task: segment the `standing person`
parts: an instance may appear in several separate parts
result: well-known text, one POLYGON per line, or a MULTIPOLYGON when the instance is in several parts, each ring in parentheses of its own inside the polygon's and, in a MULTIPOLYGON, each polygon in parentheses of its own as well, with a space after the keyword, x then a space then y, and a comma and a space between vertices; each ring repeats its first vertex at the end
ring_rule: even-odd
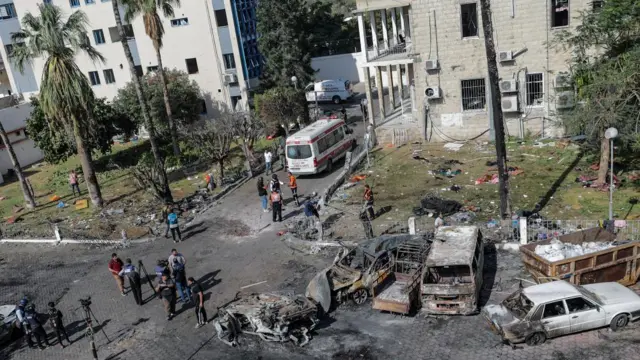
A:
POLYGON ((318 210, 319 209, 318 200, 316 200, 317 193, 313 191, 312 197, 305 202, 304 207, 304 212, 307 218, 307 227, 309 228, 315 223, 315 226, 318 233, 318 240, 322 242, 323 234, 323 227, 318 210), (313 217, 316 217, 315 222, 313 218, 313 217))
POLYGON ((131 259, 127 257, 126 263, 122 270, 120 271, 119 275, 122 276, 126 275, 129 280, 129 284, 135 300, 136 304, 140 306, 143 305, 142 292, 141 288, 142 284, 141 280, 140 275, 137 269, 132 263, 131 259))
POLYGON ((166 225, 166 229, 164 237, 167 238, 170 231, 170 228, 168 219, 168 215, 172 212, 171 208, 171 204, 167 203, 163 206, 161 213, 161 218, 165 220, 164 221, 166 225))
POLYGON ((273 156, 270 150, 268 149, 264 151, 265 165, 265 174, 268 175, 273 172, 272 169, 272 158, 273 156))
POLYGON ((186 261, 185 257, 174 248, 175 249, 171 249, 171 252, 168 258, 168 264, 169 268, 173 273, 173 267, 174 261, 176 258, 181 265, 186 266, 186 261))
POLYGON ((208 192, 212 192, 215 187, 213 181, 213 179, 210 173, 206 173, 204 177, 206 185, 207 191, 208 192))
POLYGON ((343 104, 340 111, 341 112, 343 119, 346 125, 347 121, 347 112, 343 104))
POLYGON ((116 253, 112 253, 111 258, 108 264, 108 268, 111 273, 116 281, 118 287, 120 291, 122 296, 126 296, 124 289, 124 278, 120 274, 121 270, 122 270, 124 265, 121 259, 117 255, 116 253))
POLYGON ((167 260, 159 259, 158 261, 157 259, 157 264, 154 270, 158 281, 160 280, 163 273, 169 273, 168 263, 167 260))
POLYGON ((201 286, 193 277, 188 277, 187 281, 191 291, 194 297, 195 303, 195 310, 197 318, 197 323, 195 328, 199 328, 203 326, 207 323, 207 317, 206 312, 204 308, 204 297, 203 290, 201 286))
POLYGON ((43 340, 47 347, 51 344, 48 342, 47 335, 43 327, 42 321, 40 316, 35 310, 35 306, 32 304, 28 304, 25 309, 25 316, 30 328, 36 339, 38 346, 43 351, 46 347, 42 345, 43 340))
POLYGON ((436 228, 436 229, 445 225, 444 218, 443 220, 442 214, 438 214, 437 218, 436 219, 434 224, 436 228))
POLYGON ((300 205, 298 197, 297 186, 297 181, 295 176, 290 172, 288 172, 289 182, 289 186, 291 190, 293 198, 294 199, 297 206, 299 206, 300 205))
POLYGON ((171 212, 167 215, 168 226, 171 232, 171 233, 174 243, 177 243, 178 241, 182 241, 181 233, 179 228, 178 217, 177 213, 176 213, 175 209, 171 209, 171 212), (180 240, 176 240, 176 232, 178 236, 178 238, 180 240))
POLYGON ((361 108, 362 115, 363 117, 363 121, 367 121, 368 117, 368 101, 366 97, 362 99, 360 104, 361 108))
POLYGON ((180 299, 184 304, 192 301, 191 291, 187 284, 187 281, 184 264, 180 263, 177 257, 174 257, 172 266, 173 272, 173 276, 180 299))
POLYGON ((263 212, 267 212, 267 206, 268 204, 266 186, 265 188, 263 176, 258 178, 257 184, 258 196, 260 197, 262 206, 263 212))
POLYGON ((281 164, 282 170, 286 170, 286 163, 285 148, 282 143, 280 143, 277 149, 278 156, 281 164))
POLYGON ((282 220, 282 209, 281 196, 280 192, 276 191, 272 191, 271 194, 272 209, 273 217, 273 222, 277 222, 275 221, 281 222, 282 220))
POLYGON ((272 179, 269 186, 271 192, 280 192, 281 188, 280 185, 284 185, 283 184, 278 178, 277 174, 272 174, 272 179))
POLYGON ((374 219, 375 215, 373 207, 374 205, 374 198, 373 193, 369 185, 368 184, 364 186, 365 189, 363 197, 365 204, 364 206, 369 215, 369 219, 372 220, 374 219))
POLYGON ((75 192, 77 191, 79 196, 81 195, 81 191, 79 187, 77 174, 76 174, 75 170, 71 170, 69 174, 69 183, 72 190, 73 196, 75 196, 75 192))
POLYGON ((28 321, 26 317, 26 307, 28 303, 27 298, 21 299, 17 307, 16 312, 16 317, 18 321, 20 327, 26 336, 28 345, 30 348, 34 348, 35 346, 31 336, 32 332, 28 321))
POLYGON ((48 305, 49 309, 48 310, 49 320, 51 327, 55 330, 59 344, 62 348, 66 348, 65 347, 62 342, 62 334, 70 345, 72 341, 70 341, 62 320, 63 316, 62 312, 56 308, 54 302, 49 302, 48 305))
POLYGON ((167 314, 167 320, 171 320, 175 315, 176 293, 176 288, 174 280, 170 278, 169 274, 163 272, 161 279, 158 283, 156 290, 161 295, 164 305, 165 310, 167 314))

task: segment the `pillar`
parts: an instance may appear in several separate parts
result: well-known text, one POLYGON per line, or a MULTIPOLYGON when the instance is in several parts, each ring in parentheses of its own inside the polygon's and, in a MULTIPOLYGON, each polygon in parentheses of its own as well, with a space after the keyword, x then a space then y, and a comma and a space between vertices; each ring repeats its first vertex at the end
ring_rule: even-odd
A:
POLYGON ((406 37, 406 19, 405 8, 403 7, 399 9, 400 16, 400 20, 401 34, 404 36, 402 37, 406 37))
POLYGON ((386 68, 387 75, 388 79, 388 87, 390 103, 390 108, 391 110, 395 109, 396 105, 395 104, 395 98, 393 82, 393 70, 392 72, 393 67, 391 65, 387 65, 386 68))
POLYGON ((398 45, 398 37, 397 20, 396 9, 394 8, 392 9, 391 10, 392 30, 392 44, 393 46, 398 45))
POLYGON ((382 25, 383 39, 385 50, 389 50, 390 46, 389 45, 389 41, 387 23, 387 11, 385 10, 381 10, 380 14, 381 14, 382 25))
POLYGON ((370 19, 370 23, 372 38, 374 57, 379 55, 378 46, 378 42, 376 29, 375 14, 372 10, 370 13, 369 11, 370 19))
POLYGON ((366 34, 364 22, 364 14, 360 12, 357 16, 358 22, 358 26, 360 42, 361 50, 363 58, 366 63, 369 59, 368 58, 368 54, 366 40, 366 34))
POLYGON ((364 66, 363 70, 365 81, 365 94, 367 101, 367 111, 370 124, 375 128, 375 121, 373 115, 373 99, 370 79, 371 75, 369 66, 364 66))
POLYGON ((417 110, 417 106, 416 102, 417 96, 415 92, 415 88, 414 83, 415 85, 414 74, 414 63, 410 63, 405 66, 407 66, 407 70, 406 70, 409 89, 410 91, 410 96, 412 108, 413 111, 417 110))
POLYGON ((404 93, 402 71, 402 64, 398 64, 397 67, 398 85, 400 102, 400 106, 402 106, 402 101, 404 97, 404 93))
POLYGON ((378 90, 378 97, 380 113, 380 120, 384 120, 386 116, 385 108, 384 95, 384 91, 382 82, 382 78, 381 67, 377 66, 375 68, 376 74, 375 76, 376 86, 378 90))

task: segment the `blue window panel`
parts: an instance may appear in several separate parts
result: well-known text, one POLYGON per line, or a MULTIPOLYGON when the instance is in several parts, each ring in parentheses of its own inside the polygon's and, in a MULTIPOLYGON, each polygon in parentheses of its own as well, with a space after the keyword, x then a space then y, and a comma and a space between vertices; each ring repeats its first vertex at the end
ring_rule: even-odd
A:
POLYGON ((106 43, 106 42, 102 28, 97 30, 93 30, 93 33, 95 44, 98 45, 106 43))
POLYGON ((70 5, 72 8, 75 7, 80 7, 80 0, 69 0, 70 5))

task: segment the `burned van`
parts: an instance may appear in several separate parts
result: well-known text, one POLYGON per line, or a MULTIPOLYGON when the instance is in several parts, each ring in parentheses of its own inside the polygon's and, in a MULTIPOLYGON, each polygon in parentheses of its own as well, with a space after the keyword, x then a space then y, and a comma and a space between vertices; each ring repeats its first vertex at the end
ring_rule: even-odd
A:
POLYGON ((477 226, 444 226, 437 230, 426 261, 422 284, 422 311, 432 314, 452 314, 469 315, 477 312, 479 294, 482 287, 484 254, 482 235, 477 226))

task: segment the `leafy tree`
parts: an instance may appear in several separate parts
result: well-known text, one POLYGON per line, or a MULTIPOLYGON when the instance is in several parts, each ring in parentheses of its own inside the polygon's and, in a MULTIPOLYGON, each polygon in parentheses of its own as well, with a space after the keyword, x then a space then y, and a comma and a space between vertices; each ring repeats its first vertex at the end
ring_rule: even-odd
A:
MULTIPOLYGON (((45 160, 51 163, 58 163, 64 161, 70 156, 77 154, 77 148, 73 138, 73 130, 65 126, 53 126, 52 122, 48 121, 45 115, 38 97, 31 97, 31 103, 33 107, 30 117, 27 121, 27 128, 30 138, 34 140, 37 146, 44 152, 45 160)), ((135 125, 128 116, 112 106, 103 98, 98 98, 93 105, 94 123, 91 124, 92 130, 87 139, 87 146, 90 151, 97 151, 103 154, 110 152, 114 136, 123 135, 127 138, 131 136, 135 130, 135 125)))
POLYGON ((131 23, 138 15, 142 16, 146 34, 152 41, 156 54, 158 65, 158 70, 163 92, 163 100, 169 127, 174 155, 179 157, 180 151, 178 143, 176 123, 173 118, 167 80, 160 50, 163 46, 164 27, 161 19, 159 15, 160 10, 166 18, 174 18, 174 5, 180 5, 179 0, 121 0, 125 6, 125 20, 131 23))
MULTIPOLYGON (((355 9, 355 2, 350 0, 344 1, 337 1, 317 0, 309 2, 309 13, 311 17, 308 21, 309 27, 307 31, 313 32, 314 38, 311 43, 311 53, 313 57, 330 55, 353 52, 355 48, 359 46, 359 35, 357 25, 357 21, 345 21, 345 17, 353 17, 349 13, 355 9), (320 27, 316 24, 323 24, 320 27)), ((380 20, 377 24, 381 24, 380 20)))
POLYGON ((122 4, 122 0, 112 0, 112 9, 121 42, 129 68, 131 77, 135 91, 135 94, 140 104, 140 113, 146 128, 149 134, 149 140, 151 147, 154 160, 155 172, 159 177, 161 182, 160 186, 163 190, 163 195, 164 201, 168 203, 173 201, 166 172, 164 160, 162 157, 156 138, 156 131, 154 122, 149 113, 149 106, 145 97, 140 79, 136 72, 132 54, 129 46, 127 37, 125 33, 120 12, 120 4, 122 4))
POLYGON ((617 127, 620 133, 620 138, 616 139, 616 144, 627 150, 640 145, 640 138, 638 134, 638 115, 640 111, 640 42, 640 12, 636 0, 608 0, 603 3, 603 7, 594 11, 584 11, 580 13, 579 19, 582 24, 573 31, 563 31, 554 38, 555 43, 573 51, 571 74, 580 104, 572 111, 561 115, 565 125, 570 131, 583 132, 588 136, 590 148, 601 153, 597 183, 607 183, 607 171, 609 167, 610 145, 604 134, 607 127, 617 127))
MULTIPOLYGON (((175 70, 166 70, 167 83, 174 122, 181 126, 189 124, 199 119, 202 107, 202 92, 198 85, 195 81, 190 80, 186 72, 175 70)), ((163 92, 163 86, 158 73, 148 73, 141 78, 142 89, 146 99, 146 103, 150 105, 150 114, 155 120, 157 135, 163 137, 171 136, 168 118, 165 108, 163 92)), ((136 82, 130 82, 118 90, 118 94, 114 101, 114 106, 127 115, 136 123, 140 125, 144 124, 140 103, 136 96, 136 82)))
POLYGON ((275 130, 279 127, 283 128, 288 137, 289 124, 300 121, 300 116, 305 112, 306 99, 297 91, 290 87, 277 87, 268 90, 261 94, 255 95, 254 100, 256 111, 259 116, 270 130, 275 130))
POLYGON ((86 31, 88 23, 86 15, 81 11, 74 11, 65 22, 62 17, 62 11, 59 7, 49 4, 38 4, 39 17, 27 12, 21 21, 23 28, 12 35, 14 50, 12 56, 20 72, 24 71, 25 65, 36 58, 45 58, 40 91, 40 101, 42 110, 53 126, 72 128, 90 198, 94 205, 102 207, 103 201, 92 161, 91 153, 86 140, 92 131, 91 124, 95 124, 92 106, 95 101, 93 91, 86 77, 75 62, 75 55, 83 53, 95 61, 104 61, 103 56, 90 45, 86 31))

